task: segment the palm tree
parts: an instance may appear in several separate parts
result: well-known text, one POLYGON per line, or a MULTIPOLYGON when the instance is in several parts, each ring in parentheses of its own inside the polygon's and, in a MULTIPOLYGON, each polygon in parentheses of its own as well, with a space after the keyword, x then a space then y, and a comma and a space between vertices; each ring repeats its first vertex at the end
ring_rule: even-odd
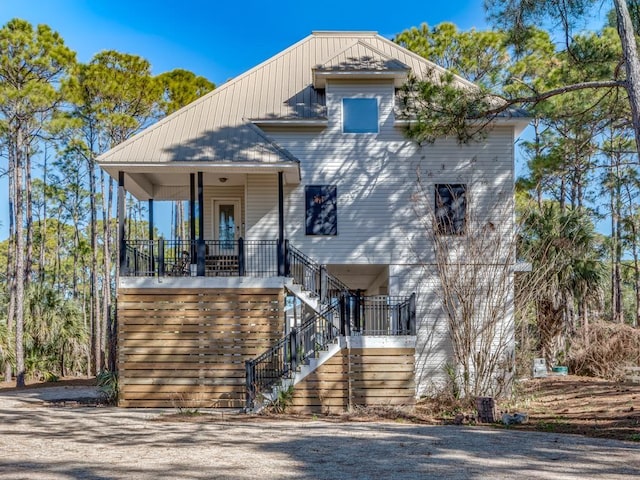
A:
POLYGON ((28 376, 40 378, 63 376, 75 373, 80 373, 84 367, 88 345, 88 332, 82 321, 81 311, 75 299, 66 298, 58 291, 44 284, 36 284, 27 289, 27 301, 25 307, 25 349, 28 376))
POLYGON ((588 321, 587 312, 589 305, 599 301, 602 296, 602 286, 605 275, 597 236, 592 222, 582 209, 566 209, 563 212, 557 202, 547 201, 542 204, 540 209, 532 211, 524 220, 520 245, 520 256, 531 262, 534 271, 541 272, 533 297, 536 313, 536 322, 542 354, 548 361, 554 363, 567 349, 567 339, 578 329, 577 320, 579 316, 585 326, 588 321))

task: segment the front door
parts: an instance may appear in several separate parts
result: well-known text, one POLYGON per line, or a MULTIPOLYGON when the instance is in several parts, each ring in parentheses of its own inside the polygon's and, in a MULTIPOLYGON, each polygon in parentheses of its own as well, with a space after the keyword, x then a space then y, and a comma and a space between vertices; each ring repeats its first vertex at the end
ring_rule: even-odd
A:
POLYGON ((240 213, 240 200, 214 200, 214 210, 213 235, 214 239, 220 241, 220 247, 223 249, 232 249, 240 235, 240 228, 241 224, 240 213))

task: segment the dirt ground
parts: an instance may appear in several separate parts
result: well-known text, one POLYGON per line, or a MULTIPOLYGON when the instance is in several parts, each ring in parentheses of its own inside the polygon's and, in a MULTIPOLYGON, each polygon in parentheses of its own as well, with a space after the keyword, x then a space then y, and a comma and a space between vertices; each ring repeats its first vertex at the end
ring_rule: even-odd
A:
MULTIPOLYGON (((33 380, 27 380, 25 389, 29 390, 29 389, 53 387, 62 387, 69 386, 73 387, 78 386, 96 386, 96 381, 94 377, 67 377, 54 382, 44 382, 33 380)), ((15 381, 7 382, 2 381, 0 384, 0 391, 15 391, 15 381)))
POLYGON ((347 417, 289 419, 210 412, 176 416, 176 409, 124 409, 87 404, 74 405, 71 400, 88 398, 97 392, 94 386, 55 385, 50 387, 0 391, 0 479, 57 480, 100 480, 115 479, 168 480, 179 479, 202 480, 214 478, 240 480, 259 479, 284 479, 367 480, 386 478, 413 480, 419 478, 478 479, 482 478, 601 479, 634 479, 640 477, 639 443, 546 432, 530 432, 479 426, 431 425, 410 423, 400 416, 393 421, 365 421, 356 415, 351 422, 347 417))
POLYGON ((521 411, 529 414, 529 423, 512 428, 550 432, 580 434, 586 436, 640 442, 640 384, 614 382, 586 377, 570 376, 558 376, 520 382, 516 390, 515 401, 511 404, 501 405, 504 409, 512 412, 521 411))
MULTIPOLYGON (((589 437, 604 438, 635 442, 640 442, 640 384, 611 382, 599 379, 569 375, 518 381, 513 401, 497 404, 498 417, 504 412, 512 413, 519 412, 526 413, 529 418, 527 423, 507 428, 518 430, 578 434, 589 437)), ((445 405, 427 401, 421 401, 414 412, 409 413, 393 408, 365 409, 341 416, 321 419, 331 422, 350 422, 387 421, 437 425, 457 423, 468 423, 466 419, 473 416, 474 411, 459 405, 445 405), (460 418, 460 413, 466 420, 461 422, 455 420, 460 418)), ((87 394, 87 389, 81 399, 65 399, 65 391, 61 387, 80 391, 79 387, 91 387, 95 385, 95 378, 73 378, 49 383, 29 382, 25 390, 59 386, 60 394, 49 399, 48 404, 55 406, 93 405, 100 403, 96 395, 87 394)), ((174 411, 161 417, 165 421, 207 422, 211 419, 208 415, 183 416, 174 411)), ((309 418, 290 415, 262 416, 253 419, 259 422, 279 420, 305 420, 309 418)), ((15 392, 13 383, 0 383, 0 393, 15 392)), ((227 415, 229 421, 244 421, 246 415, 227 415)))

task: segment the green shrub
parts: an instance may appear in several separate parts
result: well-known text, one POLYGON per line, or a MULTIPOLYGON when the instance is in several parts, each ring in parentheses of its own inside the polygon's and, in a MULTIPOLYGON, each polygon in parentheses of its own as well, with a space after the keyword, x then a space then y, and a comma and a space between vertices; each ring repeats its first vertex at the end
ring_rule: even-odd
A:
POLYGON ((109 404, 113 404, 117 403, 118 395, 118 376, 117 372, 114 372, 103 370, 96 376, 97 386, 105 402, 109 404))

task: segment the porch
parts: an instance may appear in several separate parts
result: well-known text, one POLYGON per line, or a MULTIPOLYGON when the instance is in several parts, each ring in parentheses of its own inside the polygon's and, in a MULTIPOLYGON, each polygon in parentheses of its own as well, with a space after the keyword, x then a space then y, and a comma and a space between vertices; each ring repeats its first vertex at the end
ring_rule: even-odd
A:
POLYGON ((272 277, 285 275, 286 269, 284 262, 286 244, 282 246, 278 240, 252 240, 246 241, 241 237, 236 240, 166 240, 161 238, 156 240, 123 240, 123 247, 125 252, 121 266, 121 276, 146 277, 164 277, 168 276, 179 277, 207 277, 227 276, 272 277))

